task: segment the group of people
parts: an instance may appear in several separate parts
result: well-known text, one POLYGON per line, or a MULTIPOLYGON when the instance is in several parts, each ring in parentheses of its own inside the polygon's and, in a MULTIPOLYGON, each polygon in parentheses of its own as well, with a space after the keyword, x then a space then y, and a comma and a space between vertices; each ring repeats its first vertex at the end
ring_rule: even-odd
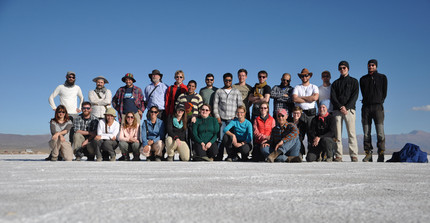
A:
POLYGON ((378 61, 374 59, 368 61, 368 74, 361 77, 359 81, 349 75, 349 63, 343 60, 337 65, 341 76, 331 84, 331 74, 328 70, 320 73, 324 84, 318 87, 309 81, 314 74, 305 68, 298 75, 302 83, 294 87, 290 86, 292 76, 288 72, 282 75, 280 84, 271 88, 267 83, 268 73, 263 70, 258 73, 258 82, 252 87, 246 83, 248 72, 244 68, 237 71, 238 83, 233 85, 233 76, 230 72, 223 75, 224 86, 220 88, 213 87, 214 75, 210 73, 205 76, 206 85, 197 93, 197 82, 193 80, 184 85, 185 73, 180 70, 175 72, 175 83, 169 86, 162 82, 163 74, 158 70, 153 70, 148 76, 152 82, 143 90, 136 86, 133 74, 127 73, 121 80, 126 84, 117 90, 113 98, 111 91, 104 86, 109 83, 105 77, 99 76, 93 79, 97 87, 88 93, 89 101, 84 101, 81 89, 75 84, 76 76, 75 72, 67 72, 65 83, 58 86, 49 98, 50 105, 55 112, 55 116, 50 123, 52 137, 49 144, 52 151, 48 159, 55 161, 60 157, 65 160, 81 160, 85 155, 89 161, 116 160, 116 148, 120 150, 122 155, 118 160, 127 160, 139 161, 142 155, 149 161, 173 161, 177 152, 181 161, 232 161, 301 162, 306 156, 306 161, 342 162, 343 151, 342 144, 342 123, 345 122, 348 137, 349 153, 352 162, 357 162, 358 149, 355 128, 355 114, 356 104, 360 88, 362 93, 362 120, 365 156, 362 162, 372 162, 371 124, 373 119, 377 133, 378 162, 384 162, 385 141, 384 128, 384 111, 383 104, 387 94, 387 77, 377 71, 378 61), (273 99, 273 114, 269 112, 269 100, 273 99), (56 106, 53 99, 60 95, 60 106, 56 106), (147 118, 142 116, 147 108, 147 118))

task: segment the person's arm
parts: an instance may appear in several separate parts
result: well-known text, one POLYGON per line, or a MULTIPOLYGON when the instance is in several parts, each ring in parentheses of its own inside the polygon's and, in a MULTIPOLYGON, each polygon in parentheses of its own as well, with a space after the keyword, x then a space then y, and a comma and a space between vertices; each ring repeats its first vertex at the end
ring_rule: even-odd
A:
POLYGON ((108 88, 106 91, 105 97, 106 98, 102 99, 103 100, 99 102, 99 105, 103 106, 107 106, 111 104, 112 100, 112 94, 110 90, 108 88))
POLYGON ((125 129, 124 126, 121 126, 120 129, 119 138, 118 136, 119 140, 120 141, 124 141, 128 142, 129 141, 126 131, 123 130, 125 129))
POLYGON ((246 120, 247 124, 246 129, 247 127, 246 135, 247 133, 246 140, 244 140, 248 143, 251 143, 253 140, 253 130, 251 122, 246 120))
POLYGON ((78 91, 77 95, 79 98, 79 104, 77 109, 75 110, 79 113, 80 113, 82 108, 82 104, 84 100, 84 99, 81 88, 79 87, 78 86, 78 91))
POLYGON ((254 123, 253 125, 254 133, 253 131, 254 136, 257 140, 262 141, 264 137, 263 138, 263 134, 260 133, 258 128, 258 124, 256 123, 258 123, 257 119, 258 118, 254 119, 254 123))
POLYGON ((57 106, 55 104, 54 98, 58 95, 60 91, 61 86, 62 85, 58 86, 57 87, 54 91, 49 97, 49 103, 52 109, 55 111, 57 106))
POLYGON ((201 144, 203 142, 201 138, 199 137, 198 130, 201 124, 201 120, 199 118, 193 125, 192 129, 193 137, 194 141, 199 144, 201 144))
POLYGON ((338 100, 336 91, 337 91, 338 86, 336 80, 332 85, 331 89, 330 98, 330 102, 331 102, 333 106, 333 111, 336 107, 339 111, 340 109, 343 105, 342 106, 338 100))
POLYGON ((92 106, 96 106, 100 104, 100 101, 103 99, 99 99, 99 98, 95 92, 96 91, 92 90, 88 92, 88 98, 91 103, 92 106))
POLYGON ((147 133, 145 121, 142 122, 141 131, 141 137, 142 147, 146 146, 147 145, 148 145, 147 133))
POLYGON ((384 74, 382 77, 382 96, 383 102, 385 101, 387 94, 388 83, 387 78, 384 74))
POLYGON ((220 96, 219 94, 221 90, 222 89, 218 89, 215 93, 214 100, 213 108, 213 112, 214 116, 218 121, 220 124, 220 117, 218 109, 218 105, 220 96))
POLYGON ((355 105, 358 98, 359 92, 359 85, 357 80, 351 78, 351 81, 353 81, 353 87, 352 85, 351 95, 346 104, 344 105, 347 110, 354 108, 355 108, 355 105))
POLYGON ((116 93, 112 99, 112 106, 119 114, 120 112, 119 98, 121 93, 121 88, 119 88, 116 93))

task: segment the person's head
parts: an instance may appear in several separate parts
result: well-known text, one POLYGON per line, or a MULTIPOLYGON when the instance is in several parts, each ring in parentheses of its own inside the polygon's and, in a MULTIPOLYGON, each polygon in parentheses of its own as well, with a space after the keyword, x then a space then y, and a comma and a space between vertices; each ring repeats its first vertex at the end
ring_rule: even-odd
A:
POLYGON ((303 68, 301 72, 301 73, 298 74, 298 75, 302 82, 302 84, 306 84, 310 82, 310 78, 312 77, 313 73, 308 70, 307 68, 303 68))
POLYGON ((264 83, 267 79, 268 75, 266 71, 262 70, 258 72, 258 77, 259 83, 264 83))
POLYGON ((174 79, 175 77, 175 82, 176 84, 180 84, 183 83, 185 76, 184 77, 184 72, 181 70, 177 70, 175 73, 174 79))
POLYGON ((263 102, 260 106, 259 108, 260 112, 260 116, 263 117, 267 116, 269 113, 269 104, 267 102, 263 102))
POLYGON ((197 87, 197 84, 195 80, 190 80, 188 83, 187 87, 188 89, 188 93, 190 94, 194 94, 195 91, 197 87))
POLYGON ((107 79, 102 76, 99 76, 95 78, 94 77, 93 82, 97 83, 96 84, 96 88, 98 89, 102 89, 103 88, 105 84, 109 83, 107 79))
POLYGON ((277 110, 277 121, 280 126, 284 125, 287 121, 288 115, 288 113, 286 109, 285 109, 282 108, 277 110))
POLYGON ((157 106, 153 106, 148 110, 147 115, 147 119, 150 120, 156 120, 157 116, 158 116, 159 110, 157 106))
POLYGON ((214 75, 210 73, 208 73, 205 78, 205 82, 207 87, 212 87, 214 83, 214 75))
POLYGON ((68 84, 73 85, 75 84, 76 76, 75 72, 71 71, 67 72, 66 76, 66 80, 68 84))
POLYGON ((323 83, 328 84, 330 84, 331 74, 329 71, 326 70, 322 72, 321 75, 321 80, 322 78, 323 83))
POLYGON ((328 112, 328 108, 326 103, 320 103, 319 108, 319 115, 321 116, 325 116, 328 112))
POLYGON ((156 70, 153 70, 151 74, 148 74, 149 77, 153 83, 157 84, 161 81, 163 74, 161 74, 159 70, 155 69, 156 70))
POLYGON ((115 119, 116 115, 116 112, 114 108, 110 107, 108 109, 107 107, 105 114, 104 112, 105 119, 107 123, 113 123, 115 119))
POLYGON ((291 81, 291 75, 288 73, 284 73, 282 76, 281 81, 281 85, 284 86, 289 86, 289 85, 291 81))
POLYGON ((208 104, 203 104, 200 109, 199 112, 199 113, 202 118, 206 118, 210 115, 211 111, 211 106, 208 104))
POLYGON ((226 88, 230 88, 232 86, 233 76, 231 73, 225 73, 223 76, 224 87, 226 88))
POLYGON ((377 71, 377 67, 378 63, 376 59, 372 59, 368 61, 368 71, 371 75, 372 74, 377 71))
POLYGON ((238 75, 239 84, 240 83, 245 83, 247 78, 247 74, 248 74, 247 70, 242 68, 243 69, 239 69, 237 73, 238 75))
POLYGON ((241 120, 245 119, 246 113, 246 107, 242 105, 240 107, 239 105, 236 111, 236 114, 239 120, 241 120))
POLYGON ((64 105, 60 105, 56 108, 54 120, 58 122, 60 120, 64 120, 66 123, 69 119, 69 117, 66 107, 64 105))
POLYGON ((127 73, 122 79, 123 83, 124 82, 128 88, 133 87, 134 82, 136 82, 136 80, 134 78, 133 74, 129 73, 127 73))
POLYGON ((292 114, 293 120, 295 121, 299 120, 301 116, 303 111, 301 107, 297 106, 296 105, 293 109, 292 114))
POLYGON ((338 66, 339 71, 342 76, 347 76, 349 71, 349 63, 346 61, 341 61, 338 66))
POLYGON ((133 112, 127 112, 125 116, 125 120, 126 119, 123 125, 126 128, 136 128, 137 126, 137 119, 135 117, 133 112))
POLYGON ((185 112, 185 105, 182 103, 178 103, 180 104, 176 105, 175 110, 175 116, 178 120, 178 121, 182 120, 184 128, 187 129, 187 114, 185 112))
POLYGON ((87 101, 84 101, 82 104, 82 112, 84 117, 87 117, 91 115, 92 107, 91 108, 91 103, 87 101))

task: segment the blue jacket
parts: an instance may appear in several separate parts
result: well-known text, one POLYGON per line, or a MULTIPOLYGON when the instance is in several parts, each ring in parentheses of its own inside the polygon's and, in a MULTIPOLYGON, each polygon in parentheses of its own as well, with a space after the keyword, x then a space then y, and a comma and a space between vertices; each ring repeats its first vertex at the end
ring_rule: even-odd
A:
POLYGON ((153 125, 150 120, 146 120, 142 122, 141 135, 142 146, 144 146, 148 145, 148 140, 154 140, 152 141, 156 142, 159 140, 164 140, 165 136, 165 130, 163 121, 157 118, 156 122, 153 125))

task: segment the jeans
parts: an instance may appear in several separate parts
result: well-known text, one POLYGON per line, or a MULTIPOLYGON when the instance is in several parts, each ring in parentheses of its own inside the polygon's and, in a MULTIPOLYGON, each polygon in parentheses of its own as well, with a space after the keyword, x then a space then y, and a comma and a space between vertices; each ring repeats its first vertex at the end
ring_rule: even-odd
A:
POLYGON ((364 136, 363 139, 364 150, 367 152, 369 151, 373 151, 373 148, 371 138, 371 130, 372 118, 374 122, 377 135, 377 142, 378 154, 385 152, 385 144, 384 121, 384 108, 382 104, 376 104, 374 105, 363 105, 362 110, 362 123, 364 136))
POLYGON ((218 153, 215 159, 215 160, 220 161, 223 159, 224 154, 224 150, 225 146, 222 141, 224 136, 224 132, 223 131, 226 126, 232 121, 230 120, 222 120, 221 123, 222 123, 220 129, 220 137, 218 141, 219 148, 218 153))
MULTIPOLYGON (((282 146, 277 149, 282 153, 275 159, 275 162, 284 162, 286 161, 288 156, 299 156, 300 154, 300 149, 301 145, 300 141, 298 137, 297 137, 289 141, 285 142, 284 142, 282 146)), ((275 147, 271 147, 267 146, 261 149, 262 155, 263 153, 264 158, 267 158, 269 154, 275 151, 275 147)))

